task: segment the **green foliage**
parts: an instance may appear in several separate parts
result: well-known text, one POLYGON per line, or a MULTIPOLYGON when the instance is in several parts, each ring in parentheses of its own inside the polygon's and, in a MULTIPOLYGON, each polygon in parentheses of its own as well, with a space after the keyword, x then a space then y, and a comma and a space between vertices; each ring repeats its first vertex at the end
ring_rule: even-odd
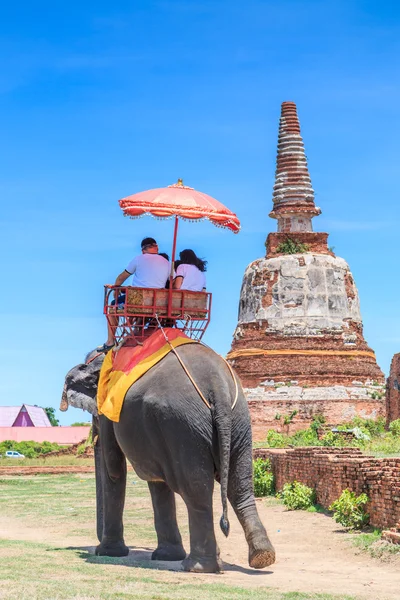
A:
POLYGON ((276 252, 278 253, 289 254, 293 254, 304 253, 309 251, 309 245, 301 243, 290 237, 288 237, 276 247, 276 252))
POLYGON ((254 492, 255 497, 261 497, 273 494, 274 490, 274 478, 273 476, 271 462, 267 459, 259 458, 253 461, 253 470, 254 492))
POLYGON ((20 452, 22 454, 27 458, 34 458, 42 456, 50 452, 57 451, 62 449, 62 447, 55 443, 45 442, 39 443, 32 441, 15 442, 10 440, 7 440, 0 443, 0 455, 4 455, 7 450, 11 450, 20 452))
POLYGON ((348 489, 344 489, 339 498, 330 505, 329 510, 334 511, 333 519, 348 529, 361 529, 369 522, 369 515, 364 511, 364 507, 369 501, 367 494, 362 493, 357 498, 356 494, 348 489))
MULTIPOLYGON (((378 456, 400 455, 400 420, 391 423, 389 432, 385 431, 385 420, 381 417, 375 420, 356 417, 350 422, 337 426, 338 431, 353 430, 354 439, 348 439, 339 433, 330 431, 326 432, 322 439, 318 439, 318 431, 325 421, 323 415, 315 415, 313 421, 308 429, 301 430, 289 436, 270 429, 267 433, 265 442, 258 447, 276 448, 310 446, 343 447, 347 446, 360 448, 366 453, 378 456)), ((287 425, 292 415, 285 415, 277 413, 275 419, 287 425)))
POLYGON ((333 432, 331 431, 327 431, 320 441, 322 446, 329 447, 345 447, 350 445, 348 440, 344 437, 338 433, 333 432))
POLYGON ((77 447, 76 454, 79 455, 83 454, 85 452, 86 448, 86 444, 84 442, 77 447))
POLYGON ((55 415, 55 408, 51 407, 45 407, 44 409, 47 415, 52 426, 59 426, 59 422, 55 415))
POLYGON ((304 484, 294 480, 292 483, 286 483, 277 496, 281 499, 288 510, 292 510, 307 509, 313 505, 315 498, 315 491, 304 484))
POLYGON ((320 414, 316 414, 313 418, 310 428, 312 430, 316 433, 326 421, 326 419, 324 415, 320 414))
POLYGON ((288 425, 293 421, 294 417, 299 413, 297 412, 299 411, 295 410, 290 413, 291 414, 285 415, 283 421, 285 425, 288 425))
POLYGON ((394 436, 400 436, 400 419, 396 419, 389 424, 389 429, 390 433, 394 436))
POLYGON ((71 424, 71 427, 76 427, 87 426, 91 426, 91 423, 89 422, 76 422, 71 424))
POLYGON ((363 419, 360 417, 356 417, 351 421, 350 426, 355 427, 359 427, 363 431, 370 434, 371 438, 380 436, 385 434, 385 427, 386 423, 384 417, 379 417, 376 419, 363 419))
POLYGON ((357 533, 352 538, 352 544, 364 552, 368 552, 372 557, 384 560, 388 558, 391 555, 400 555, 400 546, 384 540, 382 540, 382 534, 379 529, 375 529, 369 533, 357 533))
POLYGON ((288 446, 288 436, 284 435, 273 430, 269 430, 266 437, 266 442, 268 447, 273 448, 283 448, 288 446))
POLYGON ((294 435, 290 437, 290 444, 297 447, 308 446, 320 446, 321 442, 318 438, 316 431, 310 428, 306 429, 297 431, 294 435))

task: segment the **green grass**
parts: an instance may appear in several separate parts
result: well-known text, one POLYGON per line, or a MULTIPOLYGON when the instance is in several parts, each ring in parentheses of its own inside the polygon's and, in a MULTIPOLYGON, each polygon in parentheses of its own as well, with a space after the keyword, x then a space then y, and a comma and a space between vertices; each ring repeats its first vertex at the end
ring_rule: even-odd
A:
POLYGON ((351 537, 351 543, 361 551, 367 553, 371 556, 383 560, 388 560, 393 556, 400 556, 400 545, 393 544, 382 539, 381 531, 379 529, 375 529, 371 532, 365 533, 359 533, 351 537))
MULTIPOLYGON (((107 600, 112 599, 131 600, 227 600, 355 600, 352 596, 290 592, 285 593, 262 586, 246 588, 227 585, 228 577, 212 576, 212 583, 204 583, 196 575, 157 570, 151 561, 133 555, 118 559, 94 556, 93 547, 97 542, 95 535, 95 483, 93 474, 45 475, 23 477, 0 477, 0 518, 8 519, 18 525, 19 537, 26 531, 27 539, 23 541, 0 539, 0 600, 107 600), (36 532, 38 542, 29 539, 36 532)), ((124 517, 126 541, 134 540, 135 547, 153 550, 156 541, 150 499, 147 486, 132 471, 128 475, 126 507, 124 517)), ((183 535, 187 532, 187 526, 180 524, 183 535)), ((269 497, 266 502, 274 504, 277 499, 269 497)))
POLYGON ((0 467, 9 467, 32 466, 77 466, 94 466, 94 458, 77 458, 73 455, 62 456, 58 456, 37 458, 15 459, 10 459, 0 458, 0 467))
POLYGON ((317 433, 318 423, 314 422, 308 429, 300 430, 292 435, 288 435, 285 433, 280 433, 270 430, 267 432, 265 440, 254 443, 254 448, 280 448, 314 446, 337 447, 358 447, 363 453, 377 457, 393 457, 400 456, 400 419, 398 427, 392 427, 392 431, 385 431, 385 421, 381 418, 375 419, 362 419, 356 416, 352 422, 338 426, 341 429, 350 429, 357 428, 370 437, 370 439, 353 439, 349 441, 339 434, 328 431, 322 439, 318 439, 317 433))

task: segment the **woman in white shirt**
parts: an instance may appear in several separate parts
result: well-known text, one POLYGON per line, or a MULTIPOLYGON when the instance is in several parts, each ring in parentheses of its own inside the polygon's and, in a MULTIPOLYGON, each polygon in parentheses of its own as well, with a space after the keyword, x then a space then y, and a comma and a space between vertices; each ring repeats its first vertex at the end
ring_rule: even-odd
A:
POLYGON ((180 252, 180 263, 176 270, 176 275, 173 284, 173 288, 177 289, 195 291, 202 291, 206 289, 206 279, 205 274, 207 262, 197 257, 194 251, 190 249, 187 249, 180 252))

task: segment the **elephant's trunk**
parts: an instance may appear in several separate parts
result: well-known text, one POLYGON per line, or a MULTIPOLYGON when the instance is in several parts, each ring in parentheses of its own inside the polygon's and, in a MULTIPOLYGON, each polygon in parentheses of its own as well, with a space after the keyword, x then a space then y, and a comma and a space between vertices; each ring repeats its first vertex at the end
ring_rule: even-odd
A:
POLYGON ((67 393, 67 387, 65 382, 64 386, 61 400, 60 405, 60 411, 64 412, 68 410, 68 406, 67 393))

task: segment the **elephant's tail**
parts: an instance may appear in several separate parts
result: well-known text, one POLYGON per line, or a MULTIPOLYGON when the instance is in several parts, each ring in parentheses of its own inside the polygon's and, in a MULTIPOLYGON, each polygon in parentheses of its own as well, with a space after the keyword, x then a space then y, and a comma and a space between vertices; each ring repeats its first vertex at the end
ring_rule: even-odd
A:
POLYGON ((229 469, 231 444, 232 414, 230 400, 230 394, 228 393, 226 398, 219 398, 215 403, 215 424, 218 435, 220 466, 220 473, 221 499, 223 512, 220 521, 220 527, 226 538, 229 534, 230 526, 228 518, 228 505, 227 501, 228 493, 229 469))

